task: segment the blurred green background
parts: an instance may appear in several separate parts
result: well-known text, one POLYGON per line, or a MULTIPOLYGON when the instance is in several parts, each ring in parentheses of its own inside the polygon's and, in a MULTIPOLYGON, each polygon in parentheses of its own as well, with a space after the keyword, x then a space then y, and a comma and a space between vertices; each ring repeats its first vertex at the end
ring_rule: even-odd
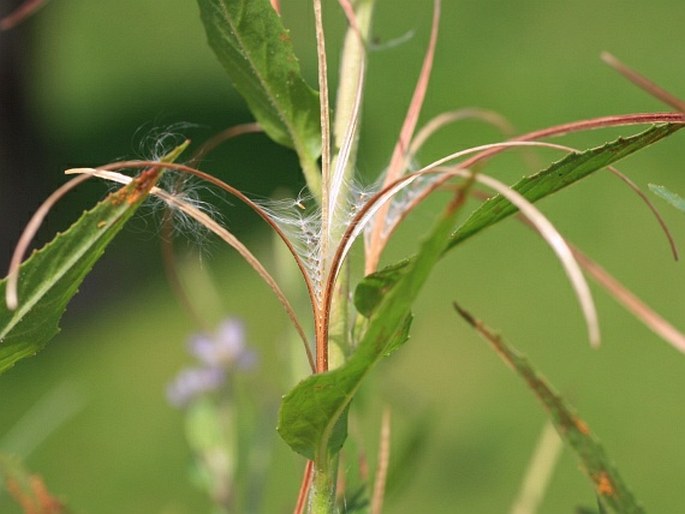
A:
MULTIPOLYGON (((519 347, 576 406, 600 438, 648 512, 678 512, 684 503, 685 447, 682 440, 685 357, 660 340, 595 287, 604 340, 600 350, 589 349, 581 316, 565 277, 551 252, 531 231, 510 220, 456 249, 441 263, 418 302, 411 342, 381 367, 365 388, 359 429, 373 458, 382 406, 390 404, 395 414, 393 439, 398 445, 421 424, 428 427, 422 453, 410 463, 410 477, 389 495, 386 512, 507 512, 546 416, 524 385, 455 315, 450 302, 457 300, 519 347)), ((181 413, 166 404, 164 387, 189 358, 185 352, 186 336, 197 329, 175 301, 160 269, 158 219, 149 208, 137 216, 96 268, 67 313, 61 334, 38 357, 22 362, 0 378, 0 445, 14 444, 27 452, 26 463, 79 513, 207 513, 208 503, 186 477, 191 456, 184 441, 181 413), (43 400, 54 406, 27 431, 20 420, 43 400), (52 431, 49 424, 70 410, 75 413, 52 431)), ((207 46, 194 1, 54 0, 23 26, 2 36, 0 50, 15 82, 0 82, 0 93, 22 99, 6 112, 0 135, 3 266, 22 224, 51 189, 63 182, 63 168, 102 164, 123 157, 150 156, 156 133, 182 121, 190 125, 176 130, 199 142, 225 127, 251 119, 207 46)), ((682 94, 685 9, 677 0, 642 3, 574 1, 485 2, 445 0, 435 66, 421 121, 447 110, 476 106, 498 111, 522 131, 592 116, 666 109, 601 63, 599 53, 606 49, 676 94, 682 94)), ((663 236, 641 202, 611 175, 603 172, 540 204, 560 230, 677 326, 685 327, 685 271, 671 257, 663 236)), ((360 174, 370 182, 388 160, 429 39, 430 2, 378 0, 374 34, 380 43, 413 33, 406 43, 371 54, 359 166, 360 174)), ((276 378, 299 348, 287 349, 287 319, 249 268, 215 242, 195 251, 187 276, 212 275, 221 300, 206 306, 213 322, 228 314, 245 318, 250 343, 259 350, 261 366, 254 401, 266 411, 259 426, 274 427, 278 399, 292 385, 276 378)), ((213 154, 205 168, 258 197, 299 191, 302 186, 294 157, 262 136, 247 136, 213 154)), ((626 160, 619 167, 645 189, 650 181, 685 193, 681 133, 626 160)), ((292 512, 303 461, 282 445, 272 431, 275 464, 269 471, 263 512, 292 512)), ((567 451, 555 473, 541 513, 572 513, 576 505, 593 505, 592 489, 567 451)), ((420 155, 424 162, 458 148, 500 139, 495 131, 476 122, 465 122, 440 132, 420 155)), ((316 81, 310 2, 289 1, 282 6, 308 79, 316 81)), ((46 241, 106 191, 102 184, 89 184, 60 205, 40 235, 46 241)), ((387 255, 387 263, 412 251, 438 206, 435 202, 418 211, 400 232, 387 255)), ((227 216, 228 224, 270 262, 270 235, 239 209, 227 216)), ((512 183, 528 172, 517 155, 493 162, 493 174, 512 183)), ((327 1, 328 45, 334 55, 343 31, 342 15, 336 2, 327 1)), ((685 217, 656 199, 680 244, 685 245, 685 217)), ((616 130, 567 137, 570 145, 597 145, 618 135, 616 130)), ((19 512, 0 494, 0 512, 19 512)))

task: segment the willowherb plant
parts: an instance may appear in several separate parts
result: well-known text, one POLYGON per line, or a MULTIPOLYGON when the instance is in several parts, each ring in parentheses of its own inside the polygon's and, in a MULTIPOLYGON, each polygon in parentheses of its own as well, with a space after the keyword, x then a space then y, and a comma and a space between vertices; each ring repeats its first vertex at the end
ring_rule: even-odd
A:
MULTIPOLYGON (((446 252, 481 231, 515 214, 542 236, 558 257, 577 296, 592 345, 599 345, 600 336, 596 310, 583 272, 588 273, 644 323, 680 351, 685 351, 685 337, 560 235, 533 203, 606 167, 636 187, 612 165, 624 157, 679 130, 685 122, 683 103, 606 54, 603 58, 623 74, 675 108, 677 112, 621 115, 576 121, 517 136, 498 114, 470 108, 440 115, 417 131, 420 111, 427 89, 437 41, 441 3, 435 0, 431 37, 411 102, 388 165, 372 189, 359 187, 355 173, 374 0, 338 0, 349 26, 342 47, 341 76, 334 107, 329 95, 327 49, 320 0, 313 0, 318 61, 318 92, 303 80, 288 32, 281 22, 278 2, 263 0, 197 0, 209 43, 254 115, 257 123, 230 128, 200 148, 186 164, 176 163, 189 143, 184 143, 157 160, 134 160, 66 171, 78 175, 53 194, 37 212, 18 245, 8 276, 1 284, 8 307, 0 312, 0 372, 41 349, 53 335, 69 299, 109 242, 149 195, 207 228, 236 250, 269 286, 285 310, 300 339, 312 373, 282 398, 278 431, 284 441, 307 461, 295 512, 336 513, 348 492, 338 490, 339 454, 347 438, 348 414, 361 383, 380 361, 406 343, 412 322, 411 306, 435 265, 446 252), (274 202, 257 201, 200 169, 203 156, 226 139, 259 130, 296 152, 308 189, 296 199, 274 202), (304 323, 282 287, 264 264, 203 204, 161 185, 160 176, 171 173, 196 177, 244 202, 271 227, 290 253, 306 289, 311 320, 304 323), (21 265, 27 244, 51 206, 70 189, 93 176, 124 185, 21 265), (450 182, 452 193, 413 256, 379 270, 382 254, 396 227, 427 197, 450 182), (419 165, 416 152, 439 128, 466 118, 479 118, 501 128, 506 140, 453 152, 427 165, 419 165), (552 148, 564 154, 560 160, 510 186, 486 174, 489 159, 509 149, 552 148), (595 128, 651 124, 642 132, 582 151, 545 141, 549 138, 595 128), (354 277, 346 261, 354 242, 363 241, 364 277, 354 277), (469 197, 485 199, 460 225, 456 221, 469 197), (145 170, 132 178, 123 170, 145 170), (480 185, 496 193, 484 198, 480 185)), ((460 305, 454 307, 523 378, 546 407, 558 432, 576 452, 595 488, 600 508, 608 512, 643 512, 587 426, 522 357, 460 305)), ((193 408, 208 430, 231 430, 217 421, 217 413, 231 402, 206 403, 207 396, 225 384, 227 372, 252 360, 235 321, 223 326, 213 338, 196 339, 191 350, 203 365, 182 373, 169 391, 173 403, 193 408)), ((235 507, 229 482, 235 478, 230 467, 210 465, 235 450, 235 443, 223 439, 220 445, 195 448, 217 507, 228 513, 235 507)), ((385 416, 378 470, 369 498, 355 503, 362 512, 381 513, 388 462, 389 416, 385 416)))

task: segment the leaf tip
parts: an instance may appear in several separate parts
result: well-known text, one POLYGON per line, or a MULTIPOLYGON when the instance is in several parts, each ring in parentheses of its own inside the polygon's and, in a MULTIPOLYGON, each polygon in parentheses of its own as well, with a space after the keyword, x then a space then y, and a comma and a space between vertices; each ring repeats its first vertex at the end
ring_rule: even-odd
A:
POLYGON ((64 171, 65 176, 66 175, 81 174, 93 175, 94 177, 97 173, 97 170, 94 168, 90 168, 86 167, 86 168, 81 167, 79 168, 71 168, 64 171))
POLYGON ((600 54, 600 59, 610 66, 615 67, 618 61, 614 55, 607 51, 602 51, 600 54))
POLYGON ((599 329, 599 325, 595 319, 594 322, 590 323, 588 328, 589 332, 589 338, 590 344, 593 349, 598 349, 601 345, 601 335, 599 329))
POLYGON ((5 301, 7 309, 11 311, 15 311, 18 306, 18 298, 16 284, 16 279, 14 274, 9 276, 8 275, 8 280, 5 297, 5 301))
POLYGON ((460 316, 468 323, 473 327, 477 327, 477 321, 475 317, 469 312, 463 308, 454 300, 453 306, 460 316))

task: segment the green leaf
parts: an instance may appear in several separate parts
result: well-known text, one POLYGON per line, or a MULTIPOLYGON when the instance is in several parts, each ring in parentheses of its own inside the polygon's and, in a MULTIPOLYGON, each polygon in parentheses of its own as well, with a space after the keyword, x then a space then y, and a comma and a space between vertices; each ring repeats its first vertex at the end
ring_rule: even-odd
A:
POLYGON ((669 203, 675 208, 685 212, 685 198, 682 197, 666 188, 665 186, 661 185, 649 184, 648 186, 651 191, 659 196, 665 200, 669 203))
MULTIPOLYGON (((511 187, 533 203, 572 184, 598 170, 613 164, 624 157, 665 137, 682 128, 683 124, 660 124, 652 127, 643 132, 630 137, 621 138, 600 147, 569 155, 540 172, 525 178, 515 184, 511 187)), ((474 211, 452 236, 452 240, 448 248, 452 248, 482 230, 510 216, 519 210, 501 195, 495 195, 474 211)))
MULTIPOLYGON (((19 304, 16 310, 10 311, 3 301, 0 307, 0 373, 4 372, 21 359, 35 355, 59 332, 59 322, 71 298, 76 294, 81 283, 111 241, 144 200, 161 175, 162 169, 150 169, 143 172, 129 184, 112 193, 91 210, 86 212, 66 231, 58 235, 49 243, 31 255, 20 267, 18 288, 19 304)), ((186 148, 188 141, 170 152, 162 161, 172 162, 186 148)), ((3 279, 0 283, 0 298, 4 298, 8 279, 3 279)))
MULTIPOLYGON (((80 284, 109 243, 140 204, 156 181, 158 173, 151 177, 149 173, 144 173, 140 178, 110 195, 91 210, 87 212, 65 232, 61 234, 40 250, 36 252, 21 266, 18 292, 20 303, 15 311, 8 310, 4 303, 0 307, 0 373, 4 372, 20 359, 34 355, 59 332, 58 324, 69 301, 76 293, 80 284)), ((4 298, 7 279, 0 282, 0 297, 4 298)))
POLYGON ((405 268, 409 263, 409 259, 405 259, 397 263, 386 267, 381 270, 368 275, 362 279, 355 289, 354 296, 354 304, 359 313, 368 318, 380 303, 392 287, 397 283, 404 273, 405 268))
POLYGON ((388 357, 409 340, 410 336, 409 334, 413 320, 413 315, 409 312, 399 323, 396 330, 390 338, 386 342, 382 357, 388 357))
POLYGON ((289 33, 268 0, 198 0, 202 19, 210 45, 228 73, 235 88, 245 99, 253 114, 267 134, 276 142, 295 149, 302 160, 315 161, 321 153, 321 141, 318 93, 307 85, 302 76, 298 60, 293 49, 289 33))
MULTIPOLYGON (((395 284, 372 310, 366 330, 355 352, 342 366, 329 372, 313 375, 304 380, 285 396, 280 410, 278 432, 293 450, 310 459, 318 461, 339 451, 346 437, 346 416, 350 403, 365 377, 383 357, 395 350, 406 341, 411 317, 410 308, 437 261, 444 251, 456 217, 456 204, 450 204, 427 239, 422 244, 416 257, 406 267, 405 271, 395 284)), ((383 290, 383 284, 379 282, 378 287, 383 290)))
MULTIPOLYGON (((610 165, 624 157, 677 131, 684 126, 680 124, 661 124, 653 127, 637 135, 618 139, 605 145, 578 153, 571 154, 542 171, 521 180, 511 187, 530 201, 535 202, 566 187, 598 170, 610 165)), ((456 246, 481 231, 516 213, 518 209, 498 193, 472 212, 468 218, 451 236, 451 240, 445 251, 456 246)), ((358 285, 354 297, 355 305, 361 314, 368 317, 369 313, 400 278, 412 259, 406 259, 363 278, 358 285)))
POLYGON ((527 358, 505 342, 502 338, 492 332, 481 322, 455 304, 456 309, 468 323, 472 326, 488 341, 503 360, 514 369, 527 384, 533 393, 543 404, 562 439, 569 445, 581 462, 584 471, 593 483, 600 505, 617 514, 644 514, 644 510, 637 502, 625 484, 596 437, 591 432, 587 424, 578 416, 574 410, 548 383, 529 362, 527 358))

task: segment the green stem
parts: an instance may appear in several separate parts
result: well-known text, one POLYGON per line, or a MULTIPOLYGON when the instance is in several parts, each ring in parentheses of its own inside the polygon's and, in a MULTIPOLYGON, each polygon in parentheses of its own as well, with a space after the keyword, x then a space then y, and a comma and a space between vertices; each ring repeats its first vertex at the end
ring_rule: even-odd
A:
MULTIPOLYGON (((368 39, 375 0, 357 0, 354 4, 357 25, 348 28, 342 53, 340 80, 337 93, 336 113, 334 127, 334 144, 337 149, 342 146, 347 127, 352 121, 358 89, 358 80, 364 81, 364 63, 366 59, 366 43, 368 39)), ((329 324, 329 339, 341 349, 339 361, 335 355, 329 357, 332 369, 343 363, 342 359, 352 352, 349 329, 349 269, 343 265, 335 287, 329 324)), ((345 177, 342 188, 347 188, 355 169, 359 124, 353 136, 353 145, 345 171, 345 177)), ((346 189, 338 194, 339 202, 346 201, 348 194, 346 189)), ((334 220, 335 226, 344 227, 343 220, 334 220)), ((341 234, 336 232, 333 236, 337 241, 341 234)), ((332 165, 335 166, 338 156, 337 154, 332 165)), ((340 211, 336 208, 333 214, 340 211)))
MULTIPOLYGON (((338 90, 334 131, 334 146, 340 148, 348 125, 352 120, 357 93, 359 75, 364 80, 363 64, 366 58, 366 41, 368 37, 373 8, 375 0, 359 0, 354 3, 357 26, 348 29, 341 60, 345 73, 341 73, 341 82, 338 90)), ((336 496, 336 482, 339 460, 337 455, 331 456, 327 454, 316 459, 310 494, 309 514, 333 514, 337 512, 335 500, 336 496)), ((343 266, 335 288, 333 306, 329 322, 329 339, 343 351, 331 359, 332 368, 342 364, 343 358, 351 352, 349 332, 349 284, 347 268, 343 266)), ((349 183, 349 179, 355 168, 358 133, 358 127, 353 136, 354 143, 345 172, 344 188, 349 183)), ((319 172, 316 175, 318 190, 312 189, 309 176, 305 170, 305 175, 312 191, 320 191, 321 184, 319 172)), ((338 202, 345 201, 348 195, 348 191, 339 191, 338 202)), ((339 211, 335 207, 330 215, 334 216, 339 211)), ((323 196, 314 194, 319 201, 323 196)), ((331 234, 336 241, 338 234, 331 234)), ((337 158, 337 154, 333 161, 333 167, 337 158)))
POLYGON ((309 514, 336 514, 337 510, 335 502, 336 490, 336 479, 338 464, 338 460, 337 456, 329 457, 327 455, 325 463, 315 463, 314 475, 310 493, 310 499, 309 514))

